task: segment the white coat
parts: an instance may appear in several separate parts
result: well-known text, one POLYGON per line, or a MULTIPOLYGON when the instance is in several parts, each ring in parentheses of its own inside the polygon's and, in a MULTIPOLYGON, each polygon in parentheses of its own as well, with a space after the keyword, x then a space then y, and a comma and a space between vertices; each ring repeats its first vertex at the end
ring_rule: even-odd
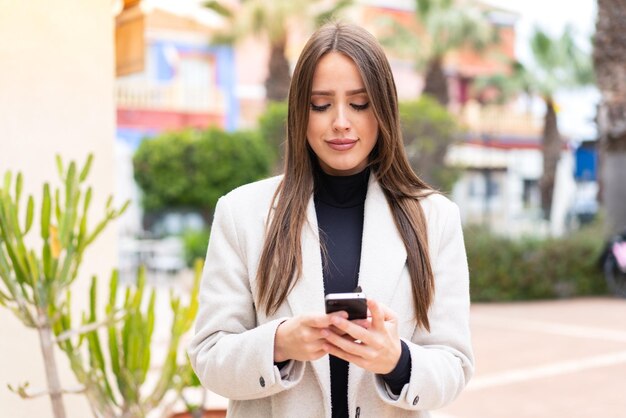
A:
MULTIPOLYGON (((220 199, 216 208, 202 281, 196 331, 188 350, 193 367, 206 388, 230 399, 228 417, 331 418, 329 356, 310 362, 292 361, 280 371, 273 360, 275 330, 286 318, 301 314, 325 312, 321 257, 317 221, 312 196, 307 206, 307 221, 302 232, 302 275, 275 315, 267 316, 255 306, 256 287, 255 278, 262 249, 268 211, 281 177, 276 177, 240 187, 220 199)), ((416 327, 410 279, 406 263, 406 251, 381 188, 371 174, 365 204, 359 283, 367 295, 388 306, 397 313, 400 337, 409 345, 412 363, 410 379, 397 397, 391 394, 380 377, 353 364, 349 365, 348 404, 350 417, 429 417, 428 411, 448 404, 459 395, 474 372, 469 326, 469 277, 459 214, 456 205, 441 195, 431 195, 421 201, 427 221, 430 257, 435 280, 435 296, 429 312, 430 333, 416 327)))

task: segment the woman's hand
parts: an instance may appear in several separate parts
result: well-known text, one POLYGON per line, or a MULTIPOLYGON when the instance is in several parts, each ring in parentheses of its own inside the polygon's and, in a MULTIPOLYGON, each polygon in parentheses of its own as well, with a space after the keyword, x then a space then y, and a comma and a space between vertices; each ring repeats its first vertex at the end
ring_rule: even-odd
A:
POLYGON ((368 305, 371 312, 371 324, 368 329, 347 320, 343 317, 335 316, 331 318, 331 324, 346 334, 341 336, 336 333, 329 333, 326 337, 326 343, 321 348, 330 354, 355 364, 360 367, 377 374, 387 374, 395 368, 401 355, 401 345, 397 327, 397 317, 392 310, 369 298, 368 305))
POLYGON ((290 318, 280 324, 276 331, 274 346, 274 362, 280 362, 293 359, 300 361, 306 361, 315 360, 328 353, 322 348, 326 342, 326 337, 334 333, 329 330, 332 324, 331 319, 334 318, 342 319, 347 318, 347 312, 337 312, 332 314, 314 315, 303 315, 290 318))
MULTIPOLYGON (((368 308, 368 312, 367 314, 368 318, 366 319, 357 319, 349 321, 360 326, 367 329, 370 327, 371 323, 371 314, 368 308)), ((334 333, 340 336, 344 335, 347 333, 346 332, 338 328, 333 325, 331 325, 329 329, 334 333)), ((342 317, 347 318, 349 314, 345 313, 345 316, 342 315, 342 317)), ((346 311, 338 311, 340 312, 344 312, 346 311)))

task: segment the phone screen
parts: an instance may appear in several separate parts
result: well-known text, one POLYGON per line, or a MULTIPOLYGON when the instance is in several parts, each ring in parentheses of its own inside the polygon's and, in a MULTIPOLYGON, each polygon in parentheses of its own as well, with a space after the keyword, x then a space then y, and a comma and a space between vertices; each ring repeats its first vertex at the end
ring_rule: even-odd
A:
POLYGON ((347 311, 349 320, 360 319, 367 319, 367 300, 364 294, 360 293, 343 293, 341 294, 328 294, 325 299, 326 307, 326 313, 330 313, 340 311, 347 311))

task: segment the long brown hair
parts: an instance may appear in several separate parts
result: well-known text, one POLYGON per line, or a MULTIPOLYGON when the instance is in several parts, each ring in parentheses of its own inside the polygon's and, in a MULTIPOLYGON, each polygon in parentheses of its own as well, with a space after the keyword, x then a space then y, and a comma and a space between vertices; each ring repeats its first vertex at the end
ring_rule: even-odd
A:
POLYGON ((363 28, 345 23, 330 23, 317 30, 306 44, 296 65, 289 90, 285 173, 274 197, 275 208, 270 219, 257 274, 258 304, 268 314, 274 313, 285 300, 302 271, 301 234, 306 218, 306 208, 313 191, 315 155, 308 144, 306 136, 313 76, 319 58, 330 52, 339 52, 352 59, 359 70, 379 127, 378 140, 368 160, 372 175, 376 176, 390 206, 394 219, 407 251, 407 264, 411 279, 416 320, 418 324, 429 330, 428 310, 434 295, 434 279, 429 259, 426 223, 419 199, 434 191, 415 175, 406 158, 400 128, 396 87, 390 67, 382 48, 373 36, 363 28))

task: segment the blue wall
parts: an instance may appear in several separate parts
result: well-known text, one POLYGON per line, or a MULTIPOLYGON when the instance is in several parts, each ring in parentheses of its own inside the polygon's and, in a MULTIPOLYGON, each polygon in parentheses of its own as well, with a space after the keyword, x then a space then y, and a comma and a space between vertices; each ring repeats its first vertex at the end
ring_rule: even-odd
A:
POLYGON ((574 176, 577 181, 597 181, 597 151, 595 146, 579 146, 575 151, 575 169, 574 176))
POLYGON ((150 76, 156 78, 157 81, 170 81, 175 75, 174 69, 167 58, 166 52, 168 48, 173 48, 177 51, 184 54, 192 53, 210 56, 211 55, 215 58, 217 77, 216 83, 218 88, 223 92, 226 103, 226 131, 234 131, 237 127, 237 122, 239 119, 239 102, 235 93, 237 86, 235 60, 235 55, 232 47, 223 45, 217 46, 202 46, 186 44, 181 42, 165 41, 154 41, 150 46, 150 52, 155 68, 150 76))
MULTIPOLYGON (((175 69, 167 58, 167 48, 173 48, 180 53, 190 53, 210 56, 214 57, 216 65, 216 85, 224 95, 225 105, 225 130, 230 131, 236 130, 240 112, 239 104, 236 94, 236 70, 234 52, 231 46, 202 46, 166 40, 150 43, 148 62, 146 68, 148 78, 160 82, 167 82, 175 76, 175 69)), ((118 139, 128 144, 135 150, 143 138, 158 135, 158 130, 118 127, 116 133, 118 139)))
POLYGON ((174 48, 181 53, 193 53, 214 56, 216 65, 217 78, 216 82, 219 89, 223 92, 226 103, 226 112, 225 129, 229 131, 233 131, 237 128, 237 124, 239 117, 239 103, 236 96, 236 70, 234 52, 231 46, 202 46, 171 41, 156 41, 151 44, 150 48, 150 52, 153 56, 156 66, 154 75, 158 81, 166 81, 171 80, 174 76, 174 69, 170 64, 166 56, 166 52, 167 48, 174 48))

